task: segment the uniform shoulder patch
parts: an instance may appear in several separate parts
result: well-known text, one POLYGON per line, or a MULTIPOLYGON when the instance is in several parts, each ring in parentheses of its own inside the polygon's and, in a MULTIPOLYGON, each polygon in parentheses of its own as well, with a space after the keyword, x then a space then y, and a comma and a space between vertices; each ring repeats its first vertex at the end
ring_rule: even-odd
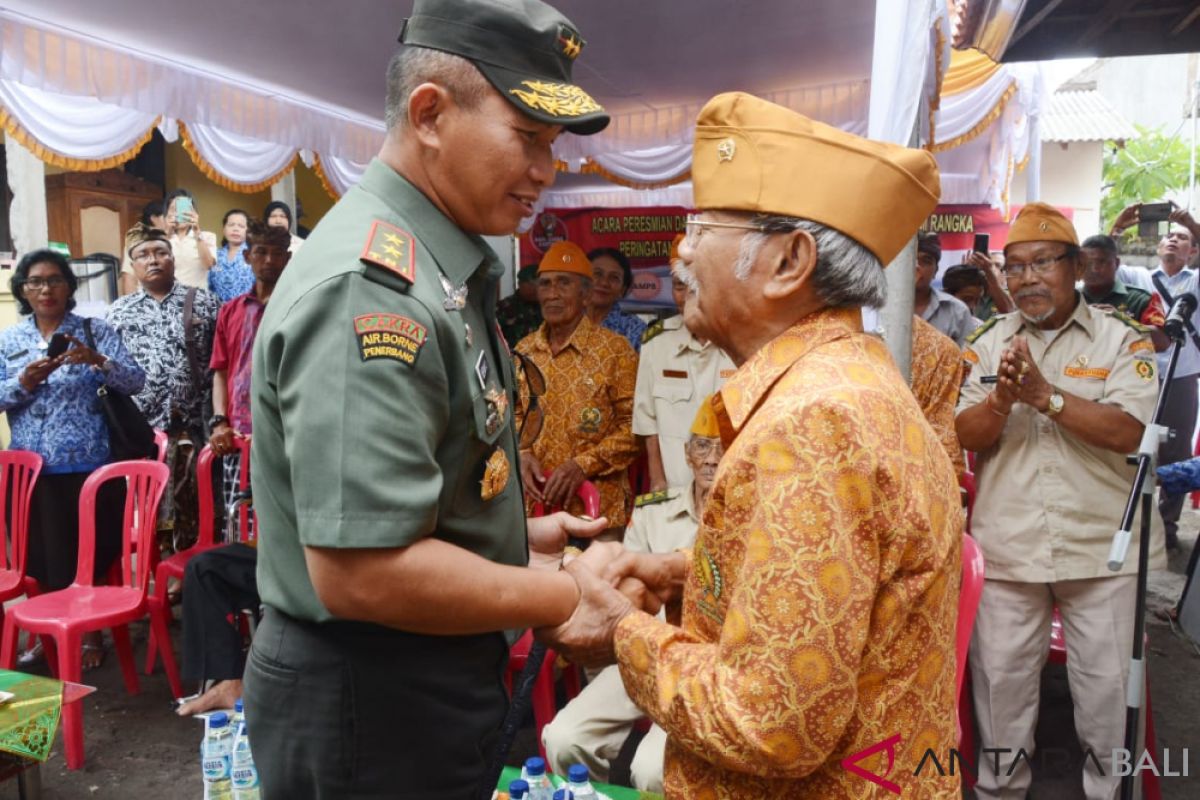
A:
POLYGON ((644 331, 641 340, 642 344, 647 343, 665 331, 663 320, 659 319, 651 323, 644 331))
POLYGON ((374 313, 357 316, 353 321, 353 328, 358 344, 361 360, 365 362, 377 359, 386 359, 400 362, 412 367, 427 338, 427 330, 425 326, 407 317, 389 313, 374 313))
POLYGON ((964 338, 967 344, 974 344, 981 336, 995 326, 1001 320, 1007 315, 994 315, 964 338))
POLYGON ((1104 312, 1108 315, 1140 333, 1147 334, 1150 332, 1150 328, 1142 324, 1127 314, 1118 310, 1114 309, 1104 312))
POLYGON ((411 284, 415 282, 415 267, 414 238, 409 232, 381 220, 374 220, 360 257, 361 261, 389 270, 411 284))
POLYGON ((661 490, 659 491, 642 494, 637 496, 635 500, 635 507, 643 507, 648 505, 652 505, 664 502, 670 499, 668 490, 661 490))

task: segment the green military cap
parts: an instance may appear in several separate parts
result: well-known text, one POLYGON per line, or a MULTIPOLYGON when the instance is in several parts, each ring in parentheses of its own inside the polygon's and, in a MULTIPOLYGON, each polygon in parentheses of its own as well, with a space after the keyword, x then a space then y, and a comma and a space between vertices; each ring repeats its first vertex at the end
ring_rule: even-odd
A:
POLYGON ((518 272, 518 283, 533 282, 537 281, 537 277, 538 263, 524 265, 518 272))
POLYGON ((589 94, 571 81, 572 65, 586 44, 574 25, 558 11, 539 0, 415 0, 412 16, 405 20, 399 42, 448 52, 470 60, 505 98, 525 114, 544 123, 562 125, 574 134, 588 135, 600 132, 609 124, 609 115, 589 94))

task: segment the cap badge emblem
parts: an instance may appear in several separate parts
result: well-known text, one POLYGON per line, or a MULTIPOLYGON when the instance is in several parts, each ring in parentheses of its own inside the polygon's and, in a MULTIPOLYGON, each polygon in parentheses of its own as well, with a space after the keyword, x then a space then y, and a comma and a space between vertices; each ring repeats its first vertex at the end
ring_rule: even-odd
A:
POLYGON ((557 41, 560 46, 563 55, 572 60, 576 59, 580 55, 583 46, 583 42, 579 36, 573 31, 565 27, 561 27, 557 41))
POLYGON ((727 138, 718 144, 717 153, 719 162, 727 162, 732 161, 736 153, 736 144, 732 138, 727 138))
POLYGON ((1049 223, 1042 221, 1039 226, 1040 232, 1048 232, 1050 229, 1049 223))

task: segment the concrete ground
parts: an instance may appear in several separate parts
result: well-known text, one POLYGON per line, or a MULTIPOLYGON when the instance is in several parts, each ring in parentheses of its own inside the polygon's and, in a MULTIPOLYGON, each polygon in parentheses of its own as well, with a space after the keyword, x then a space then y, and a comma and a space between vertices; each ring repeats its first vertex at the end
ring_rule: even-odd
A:
MULTIPOLYGON (((83 770, 66 771, 60 737, 48 762, 41 767, 44 800, 148 800, 168 797, 183 800, 202 796, 198 751, 203 726, 197 721, 175 717, 166 680, 161 670, 142 678, 141 694, 126 695, 115 653, 111 653, 102 668, 85 676, 99 691, 84 700, 87 759, 83 770)), ((1200 796, 1200 648, 1150 613, 1148 665, 1156 730, 1159 748, 1191 749, 1191 777, 1164 778, 1161 786, 1165 800, 1194 800, 1200 796)), ((1072 748, 1078 753, 1065 670, 1048 666, 1043 675, 1043 707, 1036 740, 1040 747, 1072 748)), ((1182 587, 1187 557, 1200 529, 1200 514, 1188 509, 1181 527, 1184 550, 1172 559, 1170 571, 1153 574, 1150 584, 1150 609, 1172 604, 1182 587)), ((1060 770, 1056 775, 1047 770, 1037 775, 1030 796, 1034 800, 1083 800, 1077 772, 1060 770)), ((517 741, 509 762, 515 765, 536 751, 531 723, 517 741)), ((145 653, 147 627, 143 624, 131 628, 139 666, 145 653)), ((614 768, 614 781, 627 780, 631 745, 614 768)), ((0 785, 0 800, 18 797, 15 781, 0 785)))

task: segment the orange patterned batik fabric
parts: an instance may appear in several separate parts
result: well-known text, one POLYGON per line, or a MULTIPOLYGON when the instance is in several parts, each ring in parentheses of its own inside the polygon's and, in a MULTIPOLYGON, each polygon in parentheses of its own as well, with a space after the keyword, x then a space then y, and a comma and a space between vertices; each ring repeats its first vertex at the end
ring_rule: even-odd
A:
POLYGON ((896 762, 889 768, 886 745, 855 765, 902 788, 905 798, 958 798, 960 778, 928 768, 912 777, 927 748, 943 763, 955 742, 955 641, 963 521, 954 470, 881 341, 863 333, 857 308, 812 313, 756 353, 728 380, 715 402, 726 450, 706 504, 684 593, 682 628, 674 628, 638 611, 621 622, 615 639, 618 661, 629 696, 668 732, 664 782, 667 797, 745 800, 889 797, 888 789, 841 766, 843 761, 891 739, 896 762))
MULTIPOLYGON (((545 378, 546 392, 537 401, 544 416, 542 431, 532 445, 532 452, 545 470, 552 471, 569 459, 573 459, 599 491, 602 515, 607 516, 611 527, 625 526, 631 497, 628 469, 638 453, 632 430, 632 413, 638 358, 624 337, 600 327, 584 316, 561 352, 553 354, 547 341, 545 324, 519 342, 515 349, 533 362, 545 378)), ((520 379, 517 428, 524 424, 523 416, 530 407, 528 384, 520 379)), ((584 512, 577 498, 566 509, 575 515, 584 512)))
POLYGON ((912 323, 911 389, 925 417, 934 430, 951 460, 957 475, 962 475, 967 467, 955 427, 955 413, 964 372, 962 354, 955 342, 915 314, 912 323))

